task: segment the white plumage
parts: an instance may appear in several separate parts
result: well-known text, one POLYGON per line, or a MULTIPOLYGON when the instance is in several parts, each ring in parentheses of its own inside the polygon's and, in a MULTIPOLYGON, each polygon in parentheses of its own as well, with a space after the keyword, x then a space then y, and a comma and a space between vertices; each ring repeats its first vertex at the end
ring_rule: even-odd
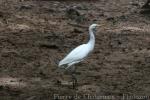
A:
POLYGON ((66 69, 70 67, 72 65, 81 61, 87 56, 89 52, 88 49, 89 49, 87 45, 88 44, 83 44, 77 47, 67 55, 64 59, 60 61, 59 66, 61 66, 67 64, 68 64, 68 67, 64 68, 66 69), (81 51, 85 50, 84 51, 84 52, 81 51))
POLYGON ((96 26, 100 26, 96 24, 92 24, 89 28, 90 41, 89 39, 88 43, 84 44, 81 45, 77 47, 68 54, 64 59, 59 62, 59 66, 60 68, 64 68, 64 66, 65 65, 67 65, 67 67, 65 67, 65 69, 67 69, 72 65, 80 62, 86 57, 87 57, 90 52, 94 49, 95 41, 95 37, 93 31, 95 30, 96 26))

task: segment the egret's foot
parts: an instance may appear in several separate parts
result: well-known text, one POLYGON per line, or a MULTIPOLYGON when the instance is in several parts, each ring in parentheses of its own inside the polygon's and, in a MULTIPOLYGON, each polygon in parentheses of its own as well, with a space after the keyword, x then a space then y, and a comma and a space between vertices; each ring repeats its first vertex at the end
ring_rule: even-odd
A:
POLYGON ((73 80, 73 89, 76 89, 77 85, 77 80, 73 80))

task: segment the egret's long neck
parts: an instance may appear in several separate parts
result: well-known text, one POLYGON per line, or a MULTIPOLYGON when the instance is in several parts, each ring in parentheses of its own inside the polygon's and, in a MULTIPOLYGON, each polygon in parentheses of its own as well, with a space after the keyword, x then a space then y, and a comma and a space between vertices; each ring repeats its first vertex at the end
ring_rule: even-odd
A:
POLYGON ((93 30, 90 28, 89 27, 89 32, 90 38, 87 44, 92 47, 90 48, 93 49, 95 44, 95 38, 93 30))

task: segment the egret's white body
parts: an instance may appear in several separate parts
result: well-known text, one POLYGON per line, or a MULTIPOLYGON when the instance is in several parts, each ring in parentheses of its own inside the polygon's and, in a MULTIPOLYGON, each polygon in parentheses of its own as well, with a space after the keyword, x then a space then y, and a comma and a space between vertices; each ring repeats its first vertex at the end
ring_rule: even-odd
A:
POLYGON ((59 67, 63 68, 65 64, 66 65, 68 66, 64 68, 67 69, 70 67, 70 66, 80 62, 83 60, 84 60, 85 56, 86 58, 90 52, 94 49, 95 41, 95 37, 93 32, 97 25, 98 26, 97 24, 96 24, 92 24, 89 28, 90 41, 89 39, 88 43, 80 45, 70 52, 64 59, 59 62, 59 67))

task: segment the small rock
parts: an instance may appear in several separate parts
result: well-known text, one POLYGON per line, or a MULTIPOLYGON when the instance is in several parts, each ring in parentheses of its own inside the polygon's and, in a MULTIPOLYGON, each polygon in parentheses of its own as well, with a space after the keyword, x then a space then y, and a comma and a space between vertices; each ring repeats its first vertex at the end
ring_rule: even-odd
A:
POLYGON ((20 8, 20 10, 25 9, 32 9, 33 5, 31 5, 25 4, 27 5, 22 5, 20 8))
POLYGON ((76 27, 73 31, 73 32, 78 33, 82 33, 84 32, 78 29, 76 27))
POLYGON ((9 29, 16 30, 30 30, 30 27, 28 25, 22 24, 15 24, 17 25, 12 25, 8 26, 9 29))
POLYGON ((75 17, 80 16, 80 14, 77 10, 73 8, 70 8, 66 10, 66 16, 70 18, 71 19, 75 19, 75 17))

